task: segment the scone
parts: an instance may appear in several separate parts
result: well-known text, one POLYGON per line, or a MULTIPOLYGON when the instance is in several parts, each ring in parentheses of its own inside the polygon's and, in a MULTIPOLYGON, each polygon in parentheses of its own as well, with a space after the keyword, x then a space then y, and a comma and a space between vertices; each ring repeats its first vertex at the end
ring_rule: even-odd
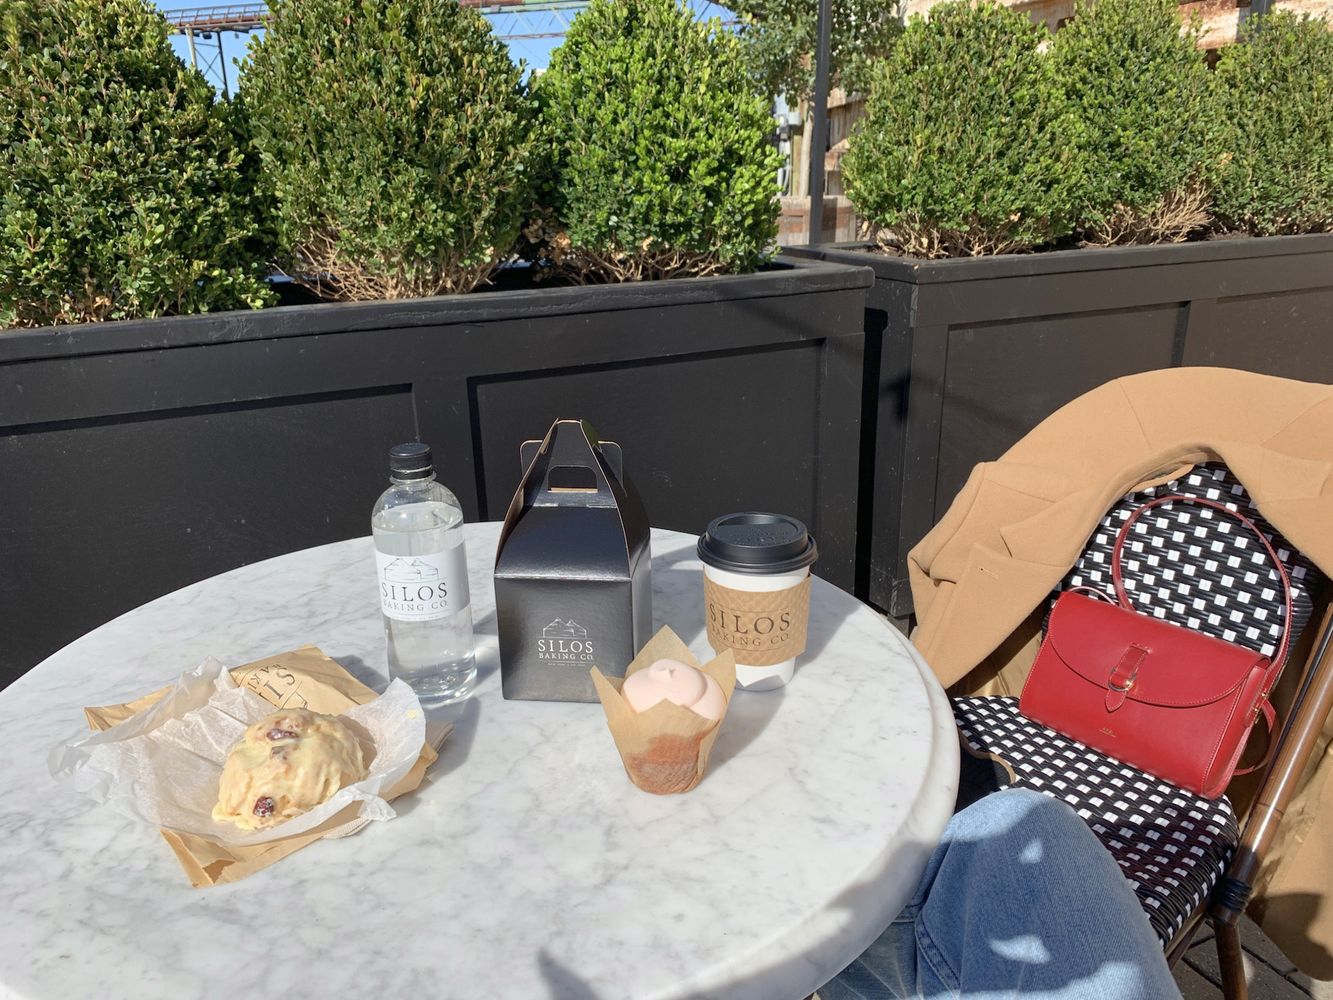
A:
POLYGON ((353 732, 340 719, 299 708, 275 712, 249 727, 230 752, 221 775, 218 799, 212 813, 214 821, 233 823, 247 831, 267 829, 322 804, 344 786, 363 779, 367 773, 361 746, 353 732))

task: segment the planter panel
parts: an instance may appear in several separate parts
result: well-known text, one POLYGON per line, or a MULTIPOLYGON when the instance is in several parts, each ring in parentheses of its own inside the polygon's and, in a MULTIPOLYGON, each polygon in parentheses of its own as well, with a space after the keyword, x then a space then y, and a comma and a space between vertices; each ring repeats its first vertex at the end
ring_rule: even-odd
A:
POLYGON ((484 509, 487 519, 501 519, 521 476, 516 443, 541 432, 533 429, 568 414, 582 414, 603 434, 621 444, 635 484, 648 510, 666 512, 654 520, 662 527, 691 532, 718 514, 733 510, 776 509, 812 522, 816 517, 815 467, 818 429, 809 416, 818 409, 821 351, 814 343, 775 350, 740 350, 675 358, 642 365, 531 373, 477 384, 476 391, 485 487, 484 509), (764 398, 782 399, 786 405, 779 410, 762 404, 764 398))
POLYGON ((1072 314, 1033 320, 951 328, 948 334, 948 358, 943 395, 936 493, 952 498, 961 489, 981 454, 999 456, 1045 417, 1066 403, 1114 377, 1171 366, 1181 310, 1176 306, 1107 313, 1072 314))
MULTIPOLYGON (((256 403, 172 410, 35 427, 5 438, 0 454, 0 509, 26 512, 4 528, 5 569, 0 578, 7 666, 22 667, 20 656, 41 658, 48 645, 71 641, 93 624, 232 565, 245 554, 296 550, 364 532, 362 521, 378 493, 372 474, 383 465, 383 435, 389 427, 409 437, 414 427, 410 392, 399 386, 382 392, 274 399, 256 403)), ((220 618, 217 629, 222 642, 235 624, 220 618)))
POLYGON ((1268 296, 1236 298, 1196 304, 1185 355, 1185 364, 1240 368, 1307 381, 1333 382, 1333 287, 1268 296))
POLYGON ((872 603, 901 618, 913 612, 906 568, 906 553, 941 517, 976 463, 995 459, 1051 412, 1089 389, 1122 375, 1179 365, 1219 365, 1302 379, 1333 382, 1333 234, 1262 239, 1231 239, 1184 245, 1081 250, 968 260, 919 261, 866 252, 865 247, 828 245, 793 249, 792 254, 873 267, 877 278, 866 302, 867 407, 863 413, 863 466, 873 466, 874 495, 861 497, 866 591, 872 603))
MULTIPOLYGON (((582 416, 623 446, 654 523, 686 531, 700 531, 709 517, 743 505, 785 509, 809 520, 821 543, 820 573, 848 590, 854 585, 864 296, 872 275, 852 266, 790 262, 758 275, 609 287, 501 292, 401 303, 294 306, 242 313, 8 333, 0 339, 0 546, 5 554, 0 581, 0 680, 7 683, 57 648, 119 613, 206 576, 286 552, 368 533, 369 510, 386 483, 387 447, 417 437, 434 445, 441 479, 457 493, 469 519, 501 517, 518 478, 518 443, 542 435, 556 416, 582 416)), ((226 656, 227 636, 245 625, 220 618, 213 654, 226 656)), ((367 569, 367 601, 373 600, 373 569, 367 569)))

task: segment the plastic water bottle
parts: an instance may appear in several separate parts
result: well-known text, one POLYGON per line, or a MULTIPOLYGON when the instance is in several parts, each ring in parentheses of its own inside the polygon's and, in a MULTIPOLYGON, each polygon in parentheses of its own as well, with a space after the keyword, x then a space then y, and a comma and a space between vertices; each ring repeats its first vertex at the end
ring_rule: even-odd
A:
POLYGON ((371 516, 390 675, 410 683, 424 706, 434 708, 469 696, 476 681, 475 651, 469 594, 462 509, 454 494, 435 480, 431 448, 423 443, 409 443, 390 450, 390 486, 377 501, 371 516))

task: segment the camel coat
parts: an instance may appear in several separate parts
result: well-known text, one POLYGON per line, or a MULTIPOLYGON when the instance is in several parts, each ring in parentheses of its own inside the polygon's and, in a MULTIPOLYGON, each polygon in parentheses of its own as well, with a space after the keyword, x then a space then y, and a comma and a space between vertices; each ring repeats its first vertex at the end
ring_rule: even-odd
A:
MULTIPOLYGON (((955 694, 1018 694, 1038 648, 1041 610, 1053 588, 1071 568, 1105 511, 1127 492, 1171 479, 1199 462, 1222 460, 1245 486, 1261 511, 1289 540, 1333 578, 1333 387, 1216 368, 1177 368, 1121 378, 1097 388, 1059 409, 996 461, 978 465, 944 517, 909 554, 909 571, 918 624, 914 641, 943 684, 955 694)), ((1313 978, 1333 979, 1333 803, 1333 725, 1327 722, 1313 761, 1259 877, 1250 912, 1293 962, 1313 978)), ((1280 712, 1287 707, 1301 664, 1295 653, 1273 698, 1280 712)), ((1229 793, 1241 808, 1254 793, 1253 779, 1237 779, 1229 793)))

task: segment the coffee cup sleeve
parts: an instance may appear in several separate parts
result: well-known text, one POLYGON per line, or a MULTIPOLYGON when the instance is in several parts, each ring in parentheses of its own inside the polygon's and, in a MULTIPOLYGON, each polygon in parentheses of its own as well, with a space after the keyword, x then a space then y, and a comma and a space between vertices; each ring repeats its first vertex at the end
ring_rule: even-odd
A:
POLYGON ((705 575, 704 582, 708 640, 715 652, 730 649, 736 653, 737 662, 752 666, 771 666, 801 655, 806 649, 811 581, 809 576, 790 588, 774 591, 745 591, 724 586, 705 575))

